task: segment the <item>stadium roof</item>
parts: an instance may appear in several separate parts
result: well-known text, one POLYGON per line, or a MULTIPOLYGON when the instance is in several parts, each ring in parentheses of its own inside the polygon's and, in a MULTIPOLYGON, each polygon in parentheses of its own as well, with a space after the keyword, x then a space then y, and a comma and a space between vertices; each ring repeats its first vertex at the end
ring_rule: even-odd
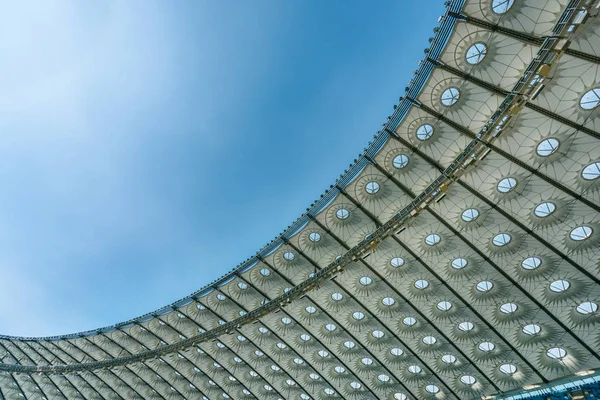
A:
POLYGON ((219 280, 161 310, 109 327, 57 337, 0 337, 0 398, 9 399, 377 399, 476 399, 549 382, 600 367, 600 106, 600 25, 597 21, 598 0, 450 0, 423 59, 390 118, 357 160, 297 221, 253 256, 219 280))

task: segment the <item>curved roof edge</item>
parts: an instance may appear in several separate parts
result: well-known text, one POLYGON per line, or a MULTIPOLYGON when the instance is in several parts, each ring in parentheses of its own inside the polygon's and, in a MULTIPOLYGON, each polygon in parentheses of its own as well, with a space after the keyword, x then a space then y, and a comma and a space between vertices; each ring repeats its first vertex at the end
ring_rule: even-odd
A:
POLYGON ((428 80, 434 68, 433 64, 426 62, 427 57, 437 59, 444 49, 450 37, 455 23, 458 19, 456 16, 462 9, 466 0, 450 0, 445 3, 447 11, 439 18, 440 25, 434 28, 435 36, 430 40, 431 46, 425 49, 426 56, 419 62, 419 68, 405 89, 405 94, 400 99, 400 103, 394 106, 394 111, 387 119, 382 128, 350 167, 341 174, 337 181, 327 190, 295 221, 290 225, 279 235, 253 255, 226 274, 189 295, 170 304, 148 313, 110 326, 69 334, 39 337, 0 335, 0 339, 28 341, 34 341, 47 340, 52 341, 72 339, 110 332, 152 319, 156 316, 165 314, 189 303, 194 299, 204 296, 236 277, 242 272, 250 268, 263 257, 273 252, 292 236, 340 194, 340 189, 351 183, 385 144, 390 137, 389 131, 393 132, 402 121, 408 112, 412 103, 412 99, 416 98, 428 80))

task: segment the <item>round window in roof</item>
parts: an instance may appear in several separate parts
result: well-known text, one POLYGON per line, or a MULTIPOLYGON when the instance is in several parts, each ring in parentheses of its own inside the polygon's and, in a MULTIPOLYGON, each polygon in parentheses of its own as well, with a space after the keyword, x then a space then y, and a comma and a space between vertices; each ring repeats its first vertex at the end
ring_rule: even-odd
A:
POLYGON ((286 382, 287 385, 290 386, 294 386, 296 384, 293 380, 289 379, 287 379, 286 382))
POLYGON ((495 246, 502 247, 506 245, 510 242, 512 238, 511 237, 508 233, 502 233, 495 235, 492 240, 492 242, 495 246))
POLYGON ((361 359, 361 363, 368 366, 368 365, 372 365, 373 364, 373 360, 372 359, 368 357, 365 357, 361 359))
POLYGON ((487 47, 484 43, 478 42, 469 47, 466 53, 466 62, 472 65, 475 65, 481 62, 485 58, 487 51, 487 47))
POLYGON ((539 156, 545 157, 550 155, 554 153, 558 150, 560 143, 556 138, 548 138, 541 141, 537 146, 536 151, 539 156))
POLYGON ((502 179, 498 182, 497 186, 497 190, 502 193, 507 193, 511 191, 517 186, 517 182, 515 178, 510 177, 502 179))
POLYGON ((437 244, 441 241, 441 237, 437 234, 429 234, 431 235, 427 235, 425 239, 425 243, 430 246, 436 245, 437 244))
POLYGON ((374 194, 378 192, 380 188, 380 186, 377 182, 373 181, 371 181, 366 184, 365 189, 368 194, 374 194))
POLYGON ((479 350, 485 352, 490 352, 494 350, 495 349, 495 345, 493 343, 489 342, 483 342, 478 345, 479 350))
POLYGON ((291 324, 292 320, 288 317, 283 317, 281 320, 283 324, 287 325, 291 324))
POLYGON ((282 369, 279 366, 275 365, 271 365, 270 369, 271 368, 274 371, 279 371, 282 369))
POLYGON ((504 14, 512 7, 514 0, 492 0, 492 11, 497 14, 504 14))
POLYGON ((355 390, 357 390, 361 388, 361 384, 355 381, 354 381, 350 383, 350 387, 355 390))
POLYGON ((564 280, 556 280, 549 285, 549 289, 554 292, 559 293, 565 291, 570 287, 570 283, 568 281, 564 280))
POLYGON ((419 127, 416 132, 416 135, 418 139, 424 141, 430 138, 433 134, 434 130, 432 125, 428 124, 424 124, 420 126, 419 127))
POLYGON ((286 349, 287 347, 287 345, 281 342, 278 342, 277 345, 278 348, 281 349, 286 349))
POLYGON ((598 310, 598 304, 594 302, 587 301, 580 304, 576 307, 576 311, 581 314, 586 315, 594 313, 598 310))
POLYGON ((415 325, 417 321, 416 320, 414 317, 405 317, 403 320, 403 324, 407 326, 411 326, 415 325))
POLYGON ((399 267, 403 265, 404 263, 404 259, 400 257, 395 257, 390 260, 390 265, 393 267, 399 267))
POLYGON ((435 306, 441 311, 447 311, 452 307, 452 303, 444 300, 445 301, 441 301, 435 306))
POLYGON ((317 242, 321 240, 321 235, 317 232, 311 232, 309 235, 309 240, 313 242, 317 242))
POLYGON ((408 367, 408 371, 413 374, 417 374, 421 372, 422 371, 421 367, 420 367, 416 365, 412 365, 408 367))
POLYGON ((474 325, 472 322, 466 321, 465 322, 461 322, 458 326, 458 329, 462 331, 470 331, 474 329, 474 325))
POLYGON ((255 353, 256 356, 260 357, 264 355, 264 353, 262 351, 258 350, 256 350, 255 353))
POLYGON ((311 338, 311 336, 305 333, 300 335, 300 339, 304 341, 309 341, 311 338))
POLYGON ((325 392, 324 393, 328 395, 332 395, 336 392, 332 389, 330 388, 326 388, 322 390, 325 392))
POLYGON ((313 306, 307 306, 305 309, 307 313, 312 314, 316 312, 316 308, 313 306))
POLYGON ((476 381, 476 380, 473 376, 469 375, 463 375, 460 379, 461 382, 466 385, 473 385, 476 381))
POLYGON ((337 329, 336 325, 332 324, 333 323, 329 323, 325 325, 325 329, 330 332, 335 330, 337 329))
POLYGON ((535 256, 531 256, 533 257, 529 257, 522 261, 521 265, 523 269, 530 270, 536 269, 540 266, 542 262, 540 258, 535 256))
POLYGON ((238 282, 237 284, 238 288, 242 289, 243 290, 247 289, 248 287, 248 285, 244 282, 238 282))
POLYGON ((293 360, 295 364, 300 365, 304 363, 304 362, 305 361, 300 358, 294 358, 294 360, 293 360))
POLYGON ((487 281, 482 281, 477 283, 476 288, 478 291, 482 292, 486 292, 492 289, 493 285, 494 284, 490 281, 489 281, 485 280, 487 281))
POLYGON ((553 213, 556 209, 556 207, 554 203, 550 202, 544 202, 537 205, 534 210, 534 214, 538 217, 543 218, 548 216, 553 213))
POLYGON ((443 355, 441 359, 444 363, 448 364, 452 364, 456 362, 456 357, 450 354, 445 354, 447 355, 443 355))
POLYGON ((593 162, 584 167, 582 171, 582 177, 586 180, 594 180, 600 177, 600 162, 593 162))
POLYGON ((347 349, 351 349, 355 347, 356 346, 354 342, 350 341, 345 341, 344 343, 344 347, 349 348, 347 349))
POLYGON ((395 393, 394 396, 394 400, 407 400, 408 398, 405 394, 401 393, 395 393))
POLYGON ((452 268, 457 269, 457 270, 460 269, 464 268, 468 263, 468 262, 466 259, 462 258, 455 258, 451 263, 452 268))
POLYGON ((372 282, 372 278, 371 278, 367 276, 364 276, 360 278, 359 281, 361 285, 366 286, 370 285, 372 282))
POLYGON ((595 88, 588 91, 581 97, 580 102, 581 107, 586 110, 590 110, 596 108, 600 103, 600 88, 595 88))
POLYGON ((294 253, 287 251, 288 252, 284 252, 283 256, 285 260, 290 261, 294 260, 295 256, 294 253))
POLYGON ((331 294, 331 298, 335 301, 341 301, 343 299, 343 295, 340 293, 338 292, 331 294))
POLYGON ((384 337, 384 332, 380 330, 375 330, 372 332, 372 336, 377 339, 380 339, 384 337))
POLYGON ((525 325, 522 330, 523 332, 524 333, 528 335, 536 335, 540 333, 541 332, 541 328, 539 325, 535 324, 527 324, 529 325, 525 325))
POLYGON ((409 161, 409 159, 407 155, 403 154, 398 154, 400 155, 395 156, 393 160, 393 166, 397 169, 401 169, 407 166, 409 161))
POLYGON ((311 379, 316 380, 320 378, 321 377, 317 374, 313 372, 314 373, 310 373, 309 376, 311 379))
POLYGON ((261 334, 265 334, 269 332, 269 330, 265 327, 262 326, 258 328, 258 330, 261 334))
POLYGON ((216 297, 219 301, 223 301, 226 300, 226 296, 220 293, 219 292, 216 296, 216 297))
POLYGON ((380 382, 386 382, 390 381, 390 377, 389 376, 384 374, 379 374, 377 378, 380 382))
POLYGON ((430 393, 435 394, 439 392, 440 390, 438 386, 432 384, 425 386, 425 390, 430 393))
POLYGON ((458 88, 454 87, 450 87, 442 92, 441 99, 441 103, 445 106, 451 106, 455 104, 458 100, 460 96, 460 93, 458 88))
POLYGON ((382 299, 382 304, 386 306, 391 306, 395 304, 395 299, 390 297, 387 297, 382 299))
POLYGON ((517 371, 517 367, 515 365, 511 364, 502 364, 499 368, 500 372, 501 372, 508 375, 512 375, 517 371))
POLYGON ((390 351, 391 354, 395 356, 400 356, 404 353, 402 349, 398 348, 392 348, 390 351))
POLYGON ((266 268, 262 268, 260 271, 260 274, 266 277, 267 275, 268 277, 271 273, 270 270, 266 268))
POLYGON ((464 210, 461 215, 461 219, 466 222, 470 222, 476 219, 479 215, 479 211, 473 208, 469 208, 469 209, 464 210))
POLYGON ((515 312, 517 310, 518 306, 514 303, 506 303, 500 306, 500 311, 505 314, 511 314, 515 312))
POLYGON ((348 218, 349 216, 349 212, 348 210, 344 208, 341 208, 336 211, 336 215, 338 219, 343 220, 348 218))
POLYGON ((328 357, 330 353, 325 350, 319 350, 318 353, 319 356, 323 358, 328 357))
POLYGON ((438 340, 434 337, 432 336, 426 336, 422 339, 423 343, 424 343, 428 345, 432 345, 436 343, 437 341, 438 340))
POLYGON ((590 237, 592 233, 592 229, 588 226, 579 226, 575 228, 570 232, 570 238, 575 241, 582 241, 589 238, 590 237))
POLYGON ((302 400, 310 400, 310 396, 306 395, 308 394, 302 393, 301 392, 300 396, 302 400))
POLYGON ((336 366, 334 369, 336 373, 340 373, 340 374, 345 372, 347 370, 342 366, 336 366))
POLYGON ((418 289, 424 289, 428 287, 429 286, 429 282, 428 281, 423 279, 418 279, 420 280, 415 281, 414 286, 418 289))

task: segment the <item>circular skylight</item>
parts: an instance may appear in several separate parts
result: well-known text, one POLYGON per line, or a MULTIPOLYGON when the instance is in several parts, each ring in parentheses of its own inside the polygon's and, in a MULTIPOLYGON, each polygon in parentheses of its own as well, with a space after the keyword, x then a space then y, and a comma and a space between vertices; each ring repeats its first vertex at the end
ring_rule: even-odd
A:
POLYGON ((356 346, 354 342, 350 341, 345 341, 344 343, 344 347, 349 348, 347 349, 351 349, 355 347, 356 346))
POLYGON ((468 262, 466 259, 462 258, 455 258, 451 263, 452 268, 457 269, 461 269, 465 267, 468 263, 468 262))
POLYGON ((425 390, 430 393, 435 394, 439 392, 440 390, 438 386, 432 384, 425 386, 425 390))
POLYGON ((352 318, 359 321, 365 317, 365 314, 359 311, 356 311, 352 313, 352 318))
POLYGON ((313 242, 317 242, 321 240, 321 235, 317 232, 311 232, 309 235, 309 240, 313 242))
POLYGON ((489 342, 483 342, 478 345, 479 350, 483 351, 484 352, 489 352, 494 350, 495 349, 495 345, 493 343, 489 342))
POLYGON ((536 335, 540 333, 541 332, 541 328, 539 325, 535 324, 527 324, 529 325, 525 325, 522 330, 523 332, 524 333, 528 335, 536 335))
POLYGON ((314 380, 318 380, 320 377, 319 375, 313 372, 309 374, 309 377, 314 380))
POLYGON ((287 325, 291 324, 292 320, 288 317, 283 317, 281 320, 282 323, 286 325, 287 325))
POLYGON ((395 393, 394 396, 394 400, 407 400, 408 398, 405 394, 401 393, 395 393))
POLYGON ((445 106, 451 106, 455 104, 458 100, 460 96, 460 93, 457 87, 451 87, 445 90, 444 90, 441 96, 441 103, 445 106))
POLYGON ((343 220, 348 218, 349 216, 349 212, 348 210, 344 208, 341 208, 336 211, 336 215, 338 219, 343 220))
POLYGON ((515 365, 511 364, 502 364, 499 368, 500 371, 505 374, 510 375, 514 374, 517 370, 517 368, 515 365))
POLYGON ((559 293, 565 291, 570 287, 570 283, 568 281, 564 280, 557 280, 553 282, 552 282, 549 287, 551 291, 559 293))
POLYGON ((443 355, 441 359, 444 363, 448 364, 452 364, 456 362, 456 360, 457 360, 455 356, 450 354, 445 354, 447 355, 443 355))
POLYGON ((305 309, 307 313, 312 314, 316 312, 316 308, 313 306, 307 306, 305 309))
POLYGON ((515 312, 517 310, 518 306, 514 303, 506 303, 500 306, 500 311, 505 314, 511 314, 515 312))
POLYGON ((404 263, 404 259, 400 257, 395 257, 390 260, 390 265, 393 267, 399 267, 403 265, 404 263))
POLYGON ((469 375, 463 375, 460 379, 461 382, 466 385, 473 385, 476 381, 476 380, 473 376, 469 375))
POLYGON ((585 315, 595 313, 598 309, 598 304, 594 302, 587 301, 580 304, 576 307, 577 312, 585 315))
POLYGON ((305 333, 300 335, 300 339, 304 341, 309 341, 311 338, 311 336, 305 333))
POLYGON ((244 282, 238 282, 237 284, 238 288, 242 289, 243 290, 247 289, 248 287, 248 285, 244 282))
POLYGON ((478 42, 480 43, 476 43, 469 47, 466 53, 466 62, 472 65, 475 65, 479 63, 483 60, 486 55, 487 51, 487 47, 484 43, 478 42))
POLYGON ((400 356, 404 353, 402 349, 398 348, 392 348, 390 351, 391 354, 395 356, 400 356))
POLYGON ((407 326, 413 326, 417 322, 415 318, 413 317, 405 317, 403 320, 403 324, 407 326))
POLYGON ((531 256, 533 257, 529 257, 522 261, 521 265, 523 269, 530 270, 536 269, 540 266, 542 262, 540 258, 535 256, 531 256))
POLYGON ((329 323, 325 325, 325 328, 326 330, 331 332, 337 329, 336 325, 331 323, 329 323))
POLYGON ((538 217, 543 218, 548 216, 553 213, 556 209, 556 205, 554 203, 550 202, 544 202, 537 205, 534 210, 534 214, 538 217))
POLYGON ((512 7, 514 0, 492 0, 492 11, 497 14, 504 14, 512 7))
POLYGON ((379 374, 377 378, 380 382, 386 382, 390 381, 390 377, 389 376, 384 374, 379 374))
POLYGON ((391 306, 395 304, 395 299, 390 297, 387 297, 382 299, 382 304, 386 306, 391 306))
POLYGON ((336 373, 340 373, 340 374, 345 372, 347 370, 342 366, 336 366, 334 369, 336 373))
POLYGON ((600 175, 600 162, 593 162, 584 167, 582 171, 582 177, 586 180, 592 180, 597 179, 600 175))
POLYGON ((266 277, 267 275, 268 277, 271 273, 271 271, 270 270, 266 268, 262 268, 260 271, 260 274, 266 277))
POLYGON ((445 311, 449 310, 452 306, 452 303, 444 300, 445 301, 441 301, 436 305, 437 309, 442 310, 440 311, 445 311))
POLYGON ((461 219, 466 222, 469 222, 475 220, 479 215, 478 209, 470 208, 468 209, 464 210, 461 215, 461 219))
POLYGON ((226 300, 227 297, 224 295, 220 293, 216 295, 216 297, 219 301, 223 301, 226 300))
POLYGON ((290 261, 294 260, 295 256, 294 253, 288 251, 284 253, 283 256, 285 260, 290 261))
POLYGON ((502 179, 498 182, 497 186, 497 190, 502 193, 507 193, 511 191, 517 186, 517 182, 515 178, 510 177, 502 179))
POLYGON ((343 295, 340 293, 336 292, 331 295, 331 298, 335 301, 341 301, 343 299, 343 295))
POLYGON ((548 349, 546 353, 550 358, 557 359, 563 359, 567 354, 566 350, 563 348, 558 347, 555 347, 548 349))
POLYGON ((326 388, 322 390, 325 392, 324 393, 328 395, 332 395, 336 392, 332 389, 330 388, 326 388))
POLYGON ((476 288, 478 291, 482 292, 486 292, 492 289, 493 285, 494 284, 490 281, 484 280, 486 281, 481 281, 477 283, 476 288))
POLYGON ((506 245, 511 242, 511 237, 509 234, 505 233, 500 233, 493 237, 492 243, 496 246, 501 247, 506 245))
POLYGON ((436 343, 437 341, 438 340, 434 337, 432 336, 426 336, 422 339, 423 343, 424 343, 428 345, 432 345, 436 343))
POLYGON ((423 279, 418 279, 420 280, 415 281, 414 286, 418 289, 424 289, 428 287, 429 286, 429 282, 428 281, 423 279))
POLYGON ((361 359, 361 363, 364 365, 371 365, 373 364, 373 360, 372 359, 368 357, 365 357, 361 359))
POLYGON ((300 365, 304 363, 304 362, 305 361, 300 358, 294 358, 294 363, 300 365))
POLYGON ((378 192, 380 188, 380 186, 377 182, 373 181, 371 181, 366 184, 365 189, 368 194, 374 194, 378 192))
POLYGON ((437 244, 441 241, 441 237, 437 234, 429 234, 431 235, 427 235, 425 239, 425 243, 430 246, 436 245, 437 244))
POLYGON ((375 330, 372 332, 372 336, 377 339, 381 339, 386 334, 383 331, 379 330, 375 330))
POLYGON ((360 278, 359 281, 361 285, 366 286, 370 285, 372 282, 372 278, 371 278, 367 276, 364 276, 360 278))
POLYGON ((542 140, 537 146, 536 150, 537 154, 543 157, 549 156, 557 151, 560 144, 558 140, 555 138, 548 138, 543 140, 542 140))
POLYGON ((424 141, 430 138, 433 134, 434 130, 431 124, 424 124, 420 126, 419 127, 416 132, 416 135, 418 139, 424 141))
POLYGON ((474 329, 474 325, 472 322, 466 321, 465 322, 461 322, 458 326, 458 329, 462 331, 470 331, 474 329))
POLYGON ((413 374, 417 374, 421 372, 422 371, 421 367, 420 367, 416 365, 412 365, 408 367, 408 371, 413 374))
POLYGON ((408 165, 409 159, 407 155, 403 154, 398 154, 400 155, 395 156, 393 160, 393 166, 398 169, 402 169, 408 165))
POLYGON ((580 102, 581 107, 586 110, 590 110, 596 108, 600 103, 600 88, 595 88, 588 91, 581 97, 580 102))
POLYGON ((355 390, 357 390, 361 388, 361 384, 355 381, 354 381, 350 383, 350 387, 355 390))
POLYGON ((592 229, 588 226, 579 226, 575 228, 570 232, 570 238, 575 241, 582 241, 589 238, 590 237, 592 233, 592 229))

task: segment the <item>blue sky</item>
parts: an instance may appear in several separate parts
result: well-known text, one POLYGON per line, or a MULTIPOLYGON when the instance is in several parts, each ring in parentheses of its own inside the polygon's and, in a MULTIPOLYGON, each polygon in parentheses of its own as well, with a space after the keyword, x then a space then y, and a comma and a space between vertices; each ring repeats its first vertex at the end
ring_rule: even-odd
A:
POLYGON ((11 2, 0 12, 0 132, 0 333, 16 335, 52 335, 97 328, 140 315, 185 296, 233 268, 278 234, 327 188, 365 146, 391 111, 421 58, 444 7, 442 1, 275 0, 223 1, 11 2))

